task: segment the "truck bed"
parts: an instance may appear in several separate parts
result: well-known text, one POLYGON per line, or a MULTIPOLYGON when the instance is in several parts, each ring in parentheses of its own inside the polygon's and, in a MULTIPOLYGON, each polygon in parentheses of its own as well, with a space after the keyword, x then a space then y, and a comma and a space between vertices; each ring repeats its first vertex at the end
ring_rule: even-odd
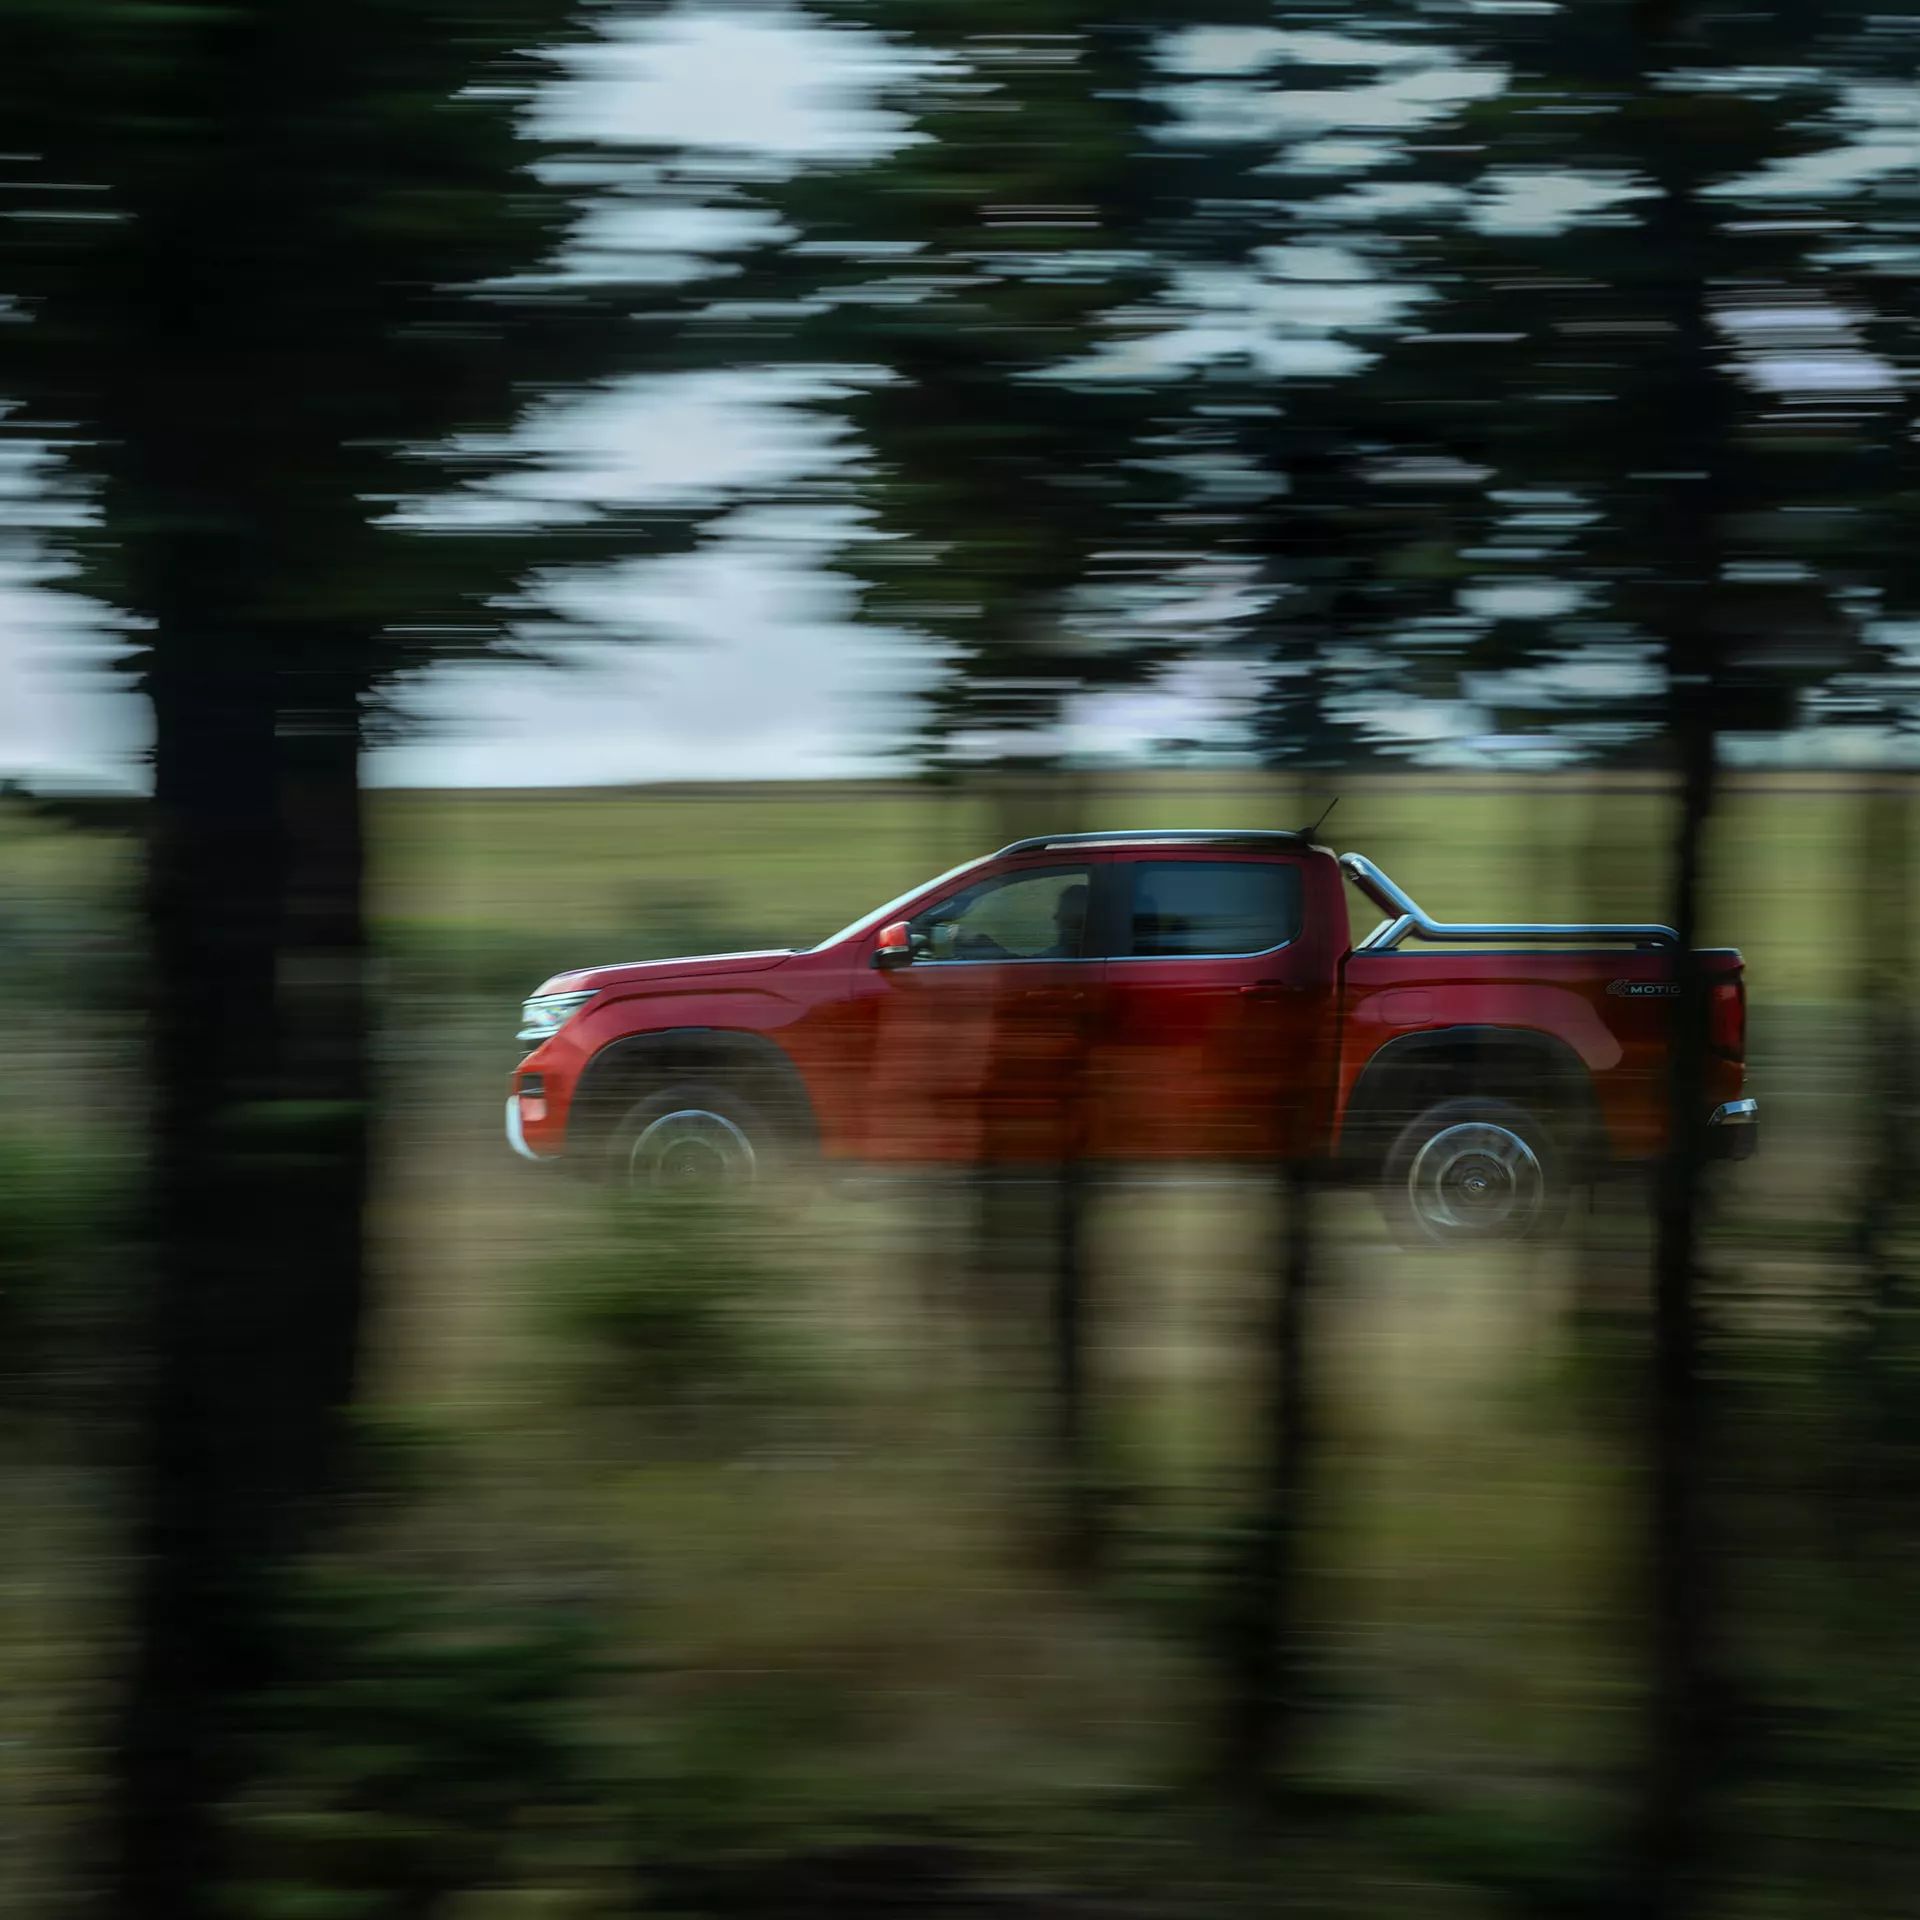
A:
MULTIPOLYGON (((1553 1036, 1570 1048, 1590 1075, 1611 1158, 1636 1161, 1660 1152, 1665 1142, 1670 1029, 1677 1002, 1677 954, 1671 949, 1620 946, 1542 950, 1412 944, 1380 951, 1354 950, 1342 967, 1343 1040, 1337 1100, 1343 1113, 1370 1061, 1392 1042, 1431 1030, 1514 1029, 1553 1036)), ((1739 1060, 1714 1056, 1709 1065, 1708 1106, 1738 1098, 1745 1072, 1739 1060)), ((1716 948, 1697 955, 1711 984, 1739 982, 1744 966, 1738 951, 1716 948)))

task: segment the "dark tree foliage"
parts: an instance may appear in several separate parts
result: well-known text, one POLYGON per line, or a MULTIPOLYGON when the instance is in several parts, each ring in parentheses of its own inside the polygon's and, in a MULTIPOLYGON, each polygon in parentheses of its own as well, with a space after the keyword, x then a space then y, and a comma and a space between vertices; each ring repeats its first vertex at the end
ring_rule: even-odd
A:
POLYGON ((1846 341, 1848 312, 1870 308, 1827 257, 1836 219, 1813 183, 1789 220, 1767 186, 1770 174, 1831 140, 1814 109, 1841 89, 1869 23, 1846 10, 1782 7, 1735 19, 1677 5, 1566 8, 1544 23, 1520 22, 1495 43, 1517 78, 1480 119, 1494 167, 1545 169, 1634 196, 1617 217, 1552 235, 1463 238, 1460 259, 1482 292, 1500 294, 1500 328, 1517 346, 1478 365, 1469 385, 1490 397, 1488 463, 1558 512, 1557 571, 1580 586, 1587 604, 1546 643, 1577 655, 1581 637, 1645 648, 1665 688, 1660 754, 1678 774, 1669 914, 1684 953, 1669 1086, 1671 1143, 1658 1194, 1650 1389, 1646 1407, 1649 1716, 1638 1828, 1623 1889, 1637 1912, 1691 1912, 1716 1861, 1715 1835, 1737 1765, 1723 1513, 1713 1499, 1712 1460, 1726 1442, 1712 1397, 1702 1287, 1705 985, 1692 957, 1706 919, 1710 838, 1722 735, 1790 726, 1821 689, 1858 666, 1884 565, 1895 441, 1885 393, 1813 382, 1800 392, 1779 345, 1797 310, 1846 341))
POLYGON ((1420 197, 1393 199, 1417 168, 1422 184, 1442 184, 1461 171, 1463 98, 1423 108, 1405 131, 1371 126, 1360 103, 1392 73, 1453 71, 1455 23, 1415 0, 1382 8, 1337 3, 1302 14, 1216 4, 1163 43, 1177 80, 1152 156, 1166 183, 1154 242, 1169 271, 1154 320, 1172 338, 1163 370, 1166 455, 1193 484, 1190 510, 1211 551, 1246 575, 1245 614, 1201 642, 1248 661, 1261 687, 1252 712, 1254 742, 1267 762, 1309 770, 1338 767, 1397 742, 1375 717, 1398 700, 1451 699, 1473 625, 1456 603, 1485 508, 1480 425, 1471 407, 1448 407, 1436 352, 1420 340, 1473 324, 1447 280, 1444 223, 1420 197), (1340 101, 1349 101, 1385 185, 1350 171, 1351 144, 1340 142, 1340 101), (1326 108, 1289 114, 1288 95, 1296 90, 1326 108))
MULTIPOLYGON (((371 1080, 358 765, 368 719, 396 673, 501 644, 529 569, 580 554, 656 552, 690 536, 685 517, 513 527, 409 510, 493 461, 529 399, 657 357, 685 367, 757 358, 833 369, 827 396, 861 442, 850 567, 870 618, 921 636, 945 661, 921 751, 944 766, 1047 741, 1077 697, 1205 649, 1246 663, 1263 757, 1308 770, 1398 746, 1381 710, 1463 698, 1574 756, 1639 755, 1678 773, 1669 913, 1690 953, 1707 918, 1711 826, 1725 739, 1811 718, 1910 730, 1913 689, 1893 623, 1916 607, 1911 185, 1780 184, 1860 113, 1859 90, 1911 79, 1913 23, 1860 2, 1721 13, 1680 0, 1585 0, 1538 10, 1327 0, 1308 13, 1216 0, 1200 20, 1132 0, 815 0, 819 20, 886 36, 906 59, 885 89, 909 136, 885 158, 793 177, 759 196, 787 225, 746 245, 724 300, 671 295, 679 330, 636 328, 628 290, 551 270, 578 209, 517 118, 578 9, 562 0, 0 0, 2 428, 55 452, 81 581, 127 614, 156 729, 148 901, 155 1067, 151 1361, 111 1868, 123 1913, 204 1913, 227 1871, 217 1810, 247 1784, 242 1705, 289 1695, 273 1595, 335 1484, 363 1317, 371 1080), (1270 107, 1428 60, 1484 74, 1354 161, 1270 107), (1318 306, 1358 352, 1288 360, 1318 306), (1167 619, 1185 595, 1227 585, 1229 612, 1167 619), (1574 212, 1514 212, 1544 186, 1573 191, 1574 212)), ((1723 1507, 1709 1469, 1727 1445, 1702 1253, 1703 980, 1685 961, 1670 1093, 1674 1143, 1658 1195, 1645 1463, 1646 1730, 1632 1833, 1594 1899, 1662 1916, 1701 1905, 1739 1773, 1723 1507)), ((1224 1611, 1219 1771, 1243 1788, 1286 1776, 1307 1687, 1300 1572, 1313 1457, 1313 1180, 1293 1173, 1272 1295, 1263 1448, 1224 1611)), ((1863 1512, 1897 1553, 1913 1484, 1905 1289, 1892 1228, 1906 1162, 1891 1123, 1869 1176, 1862 1224, 1863 1512)), ((1099 1546, 1083 1171, 1069 1165, 1044 1207, 982 1231, 1049 1245, 1052 1423, 1065 1559, 1084 1572, 1099 1546)), ((520 1718, 545 1669, 500 1705, 512 1760, 457 1807, 417 1875, 437 1900, 548 1750, 520 1718)), ((1882 1008, 1897 1008, 1910 976, 1904 890, 1867 886, 1882 1008)), ((1910 1019, 1878 1069, 1884 1112, 1911 1111, 1910 1019)), ((1905 869, 1911 795, 1898 790, 1863 816, 1905 869)), ((339 1798, 377 1825, 394 1795, 376 1769, 339 1798)), ((1002 837, 1074 823, 1008 802, 1002 837)), ((430 1742, 401 1799, 447 1784, 430 1742)))
MULTIPOLYGON (((832 400, 858 434, 865 464, 855 486, 863 525, 841 561, 859 577, 865 614, 930 641, 943 659, 920 744, 929 764, 1058 759, 1055 730, 1084 689, 1141 675, 1167 648, 1137 615, 1140 594, 1180 558, 1167 512, 1179 489, 1149 465, 1153 397, 1142 385, 1094 378, 1086 364, 1111 335, 1113 314, 1143 297, 1157 272, 1146 242, 1154 180, 1140 149, 1151 20, 1064 0, 1012 6, 1003 0, 830 0, 813 10, 828 23, 883 33, 907 59, 886 98, 908 120, 909 136, 883 160, 802 175, 772 197, 799 242, 751 256, 714 320, 732 347, 743 311, 764 315, 764 351, 841 370, 832 400)), ((1096 1551, 1096 1473, 1087 1455, 1088 1341, 1082 1178, 1064 1167, 1044 1233, 1050 1312, 1049 1474, 1062 1516, 1054 1544, 1065 1563, 1084 1569, 1096 1551)), ((976 1267, 985 1272, 1024 1239, 1024 1209, 998 1182, 977 1194, 976 1267)), ((1047 818, 1030 818, 1018 793, 997 789, 997 838, 1068 827, 1053 793, 1047 818)))
MULTIPOLYGON (((1475 557, 1485 585, 1550 575, 1580 589, 1578 608, 1497 636, 1474 663, 1499 668, 1665 659, 1681 603, 1717 653, 1712 720, 1721 731, 1764 732, 1795 723, 1813 693, 1860 659, 1862 613, 1887 584, 1898 441, 1888 388, 1795 382, 1794 365, 1818 367, 1867 344, 1877 305, 1834 243, 1853 212, 1846 187, 1782 190, 1782 169, 1834 145, 1836 102, 1884 54, 1861 11, 1788 5, 1728 21, 1695 9, 1598 5, 1484 25, 1476 55, 1508 71, 1506 88, 1466 118, 1487 189, 1578 188, 1590 211, 1470 224, 1453 241, 1448 259, 1474 309, 1438 405, 1479 412, 1482 454, 1512 512, 1475 557), (1703 514, 1720 530, 1711 563, 1694 538, 1703 514), (1690 592, 1685 581, 1702 568, 1719 571, 1690 592), (1667 457, 1688 451, 1713 457, 1690 466, 1667 457)), ((1606 750, 1654 733, 1643 680, 1629 672, 1618 695, 1599 691, 1514 714, 1606 750)))
POLYGON ((1180 489, 1152 467, 1153 399, 1143 384, 1093 378, 1087 363, 1160 272, 1146 244, 1158 182, 1141 149, 1152 20, 1065 0, 1013 6, 1000 0, 827 0, 813 11, 831 24, 885 34, 905 60, 884 99, 907 118, 908 136, 883 160, 808 172, 772 196, 799 243, 761 252, 727 291, 723 323, 759 311, 767 353, 844 369, 850 382, 832 401, 858 431, 868 461, 856 491, 866 525, 843 559, 862 581, 866 613, 929 638, 945 659, 926 725, 932 759, 995 757, 1057 719, 1072 692, 1141 673, 1166 647, 1133 618, 1133 596, 1182 558, 1171 517, 1180 489))
MULTIPOLYGON (((239 1782, 235 1706, 278 1670, 268 1619, 275 1568, 303 1543, 336 1468, 337 1414, 353 1391, 365 1290, 361 1219, 368 1178, 370 1079, 358 759, 368 705, 394 670, 503 638, 502 601, 554 536, 427 539, 394 523, 394 508, 459 475, 437 448, 508 429, 530 393, 619 367, 640 342, 615 289, 581 291, 546 272, 574 209, 534 179, 515 118, 574 11, 559 0, 221 0, 199 7, 120 0, 8 0, 0 88, 10 154, 0 249, 11 431, 59 441, 96 511, 68 540, 90 586, 133 616, 155 731, 148 879, 153 1070, 151 1397, 139 1453, 132 1664, 120 1728, 111 1871, 121 1912, 207 1912, 221 1876, 217 1808, 239 1782)), ((622 553, 679 533, 601 521, 588 538, 622 553)))
MULTIPOLYGON (((1851 664, 1856 695, 1874 660, 1865 626, 1911 563, 1887 545, 1902 505, 1894 379, 1793 385, 1783 356, 1901 355, 1897 246, 1845 243, 1866 198, 1846 175, 1786 191, 1783 163, 1830 150, 1860 118, 1859 88, 1898 82, 1908 35, 1866 10, 1779 8, 1737 23, 1687 16, 1662 67, 1641 75, 1633 16, 1614 7, 1460 11, 1412 1, 1389 9, 1321 7, 1256 32, 1202 37, 1180 67, 1192 104, 1160 132, 1169 175, 1187 196, 1155 240, 1173 283, 1159 319, 1225 336, 1180 380, 1182 440, 1213 477, 1215 539, 1256 566, 1266 595, 1228 644, 1272 664, 1261 738, 1270 756, 1314 763, 1397 749, 1394 713, 1466 700, 1496 735, 1530 737, 1561 758, 1662 757, 1657 706, 1664 596, 1646 541, 1665 535, 1671 482, 1643 457, 1666 422, 1644 378, 1659 322, 1642 307, 1676 265, 1653 207, 1660 150, 1698 165, 1714 359, 1742 391, 1742 439, 1727 506, 1738 533, 1718 595, 1728 640, 1718 707, 1722 727, 1751 733, 1790 724, 1851 664), (1399 131, 1380 125, 1378 92, 1408 73, 1434 81, 1399 131), (1319 309, 1352 352, 1326 365, 1294 353, 1319 309), (1180 269, 1209 275, 1206 295, 1182 294, 1180 269), (1328 141, 1346 102, 1359 138, 1328 141), (1288 89, 1325 104, 1287 113, 1288 89)), ((1873 190, 1898 225, 1892 185, 1873 190)))

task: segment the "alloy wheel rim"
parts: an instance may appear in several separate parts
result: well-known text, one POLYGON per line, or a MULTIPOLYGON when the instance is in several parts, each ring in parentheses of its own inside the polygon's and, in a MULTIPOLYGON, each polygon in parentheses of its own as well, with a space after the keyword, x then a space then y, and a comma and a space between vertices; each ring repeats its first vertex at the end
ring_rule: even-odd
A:
POLYGON ((662 1115, 650 1123, 635 1140, 629 1158, 629 1182, 635 1189, 684 1190, 748 1183, 756 1177, 757 1158, 748 1136, 735 1122, 710 1110, 689 1108, 662 1115))
POLYGON ((1408 1187, 1414 1215, 1428 1235, 1441 1240, 1510 1236, 1525 1232, 1539 1216, 1547 1193, 1544 1171, 1534 1149, 1513 1130, 1488 1121, 1471 1121, 1444 1128, 1424 1144, 1409 1170, 1408 1187))

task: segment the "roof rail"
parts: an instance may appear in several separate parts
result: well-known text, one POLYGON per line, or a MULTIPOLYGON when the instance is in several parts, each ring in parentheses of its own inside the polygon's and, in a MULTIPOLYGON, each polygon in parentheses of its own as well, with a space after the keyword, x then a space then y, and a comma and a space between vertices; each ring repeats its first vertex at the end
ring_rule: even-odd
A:
POLYGON ((1180 845, 1233 844, 1264 844, 1298 846, 1310 844, 1307 836, 1299 831, 1225 828, 1213 829, 1175 829, 1111 830, 1034 836, 1010 844, 991 857, 1000 858, 1017 853, 1075 847, 1089 847, 1140 844, 1180 845))
POLYGON ((1435 921, 1369 859, 1352 852, 1340 855, 1340 865, 1349 879, 1390 917, 1354 947, 1356 953, 1375 953, 1394 950, 1409 936, 1440 943, 1475 944, 1503 941, 1530 944, 1586 944, 1629 943, 1639 946, 1679 947, 1679 936, 1672 928, 1658 924, 1446 923, 1435 921))

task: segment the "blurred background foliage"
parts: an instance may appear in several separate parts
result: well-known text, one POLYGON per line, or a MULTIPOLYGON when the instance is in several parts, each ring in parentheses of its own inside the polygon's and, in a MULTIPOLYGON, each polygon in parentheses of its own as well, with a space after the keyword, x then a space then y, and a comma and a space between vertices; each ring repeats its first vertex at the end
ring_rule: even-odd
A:
POLYGON ((0 793, 0 986, 21 1014, 0 1154, 0 1428, 6 1450, 0 1904, 23 1913, 374 1915, 1014 1913, 1901 1914, 1911 1910, 1920 1712, 1903 1653, 1915 1598, 1912 984, 1916 21, 1863 5, 1391 0, 1377 6, 826 0, 792 10, 557 0, 0 0, 0 555, 89 600, 154 716, 150 798, 0 793), (1261 1188, 1091 1189, 985 1227, 981 1194, 893 1193, 615 1218, 502 1162, 495 1099, 513 1000, 570 962, 810 939, 1023 823, 1292 823, 1340 790, 1339 831, 1449 910, 1526 919, 1665 917, 1746 949, 1771 1137, 1759 1176, 1617 1198, 1551 1251, 1462 1263, 1390 1252, 1364 1208, 1326 1199, 1309 1242, 1261 1188), (369 794, 364 768, 437 669, 651 638, 633 569, 730 541, 833 573, 893 680, 889 781, 635 791, 369 794), (698 31, 770 34, 821 72, 823 133, 750 139, 581 109, 632 50, 698 31), (635 397, 732 380, 762 397, 787 452, 714 479, 635 397), (1205 723, 1126 775, 1084 764, 1090 702, 1172 694, 1205 723), (1069 1458, 1055 1447, 1059 1276, 1072 1280, 1087 1385, 1069 1458), (1272 1454, 1277 1385, 1312 1394, 1312 1453, 1272 1454), (1063 1557, 1060 1510, 1080 1501, 1101 1524, 1063 1557))

